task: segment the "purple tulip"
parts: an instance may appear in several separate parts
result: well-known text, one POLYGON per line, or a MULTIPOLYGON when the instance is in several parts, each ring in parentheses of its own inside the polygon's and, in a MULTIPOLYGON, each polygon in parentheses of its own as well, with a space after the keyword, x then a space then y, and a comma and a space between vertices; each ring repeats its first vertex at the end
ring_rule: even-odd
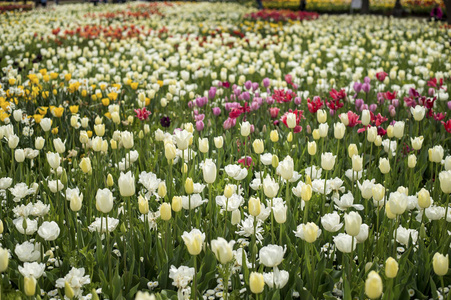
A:
POLYGON ((166 117, 162 117, 160 120, 160 124, 164 127, 166 127, 166 128, 170 126, 171 121, 169 117, 165 116, 166 117))
POLYGON ((196 130, 198 131, 202 131, 204 128, 204 122, 200 120, 201 121, 196 121, 196 130))
POLYGON ((225 120, 223 124, 223 128, 226 130, 231 128, 235 126, 236 122, 236 119, 229 118, 225 120))
POLYGON ((259 87, 259 83, 255 82, 253 83, 252 84, 252 88, 255 92, 259 87))
POLYGON ((366 93, 368 93, 370 91, 371 87, 369 83, 366 82, 362 84, 362 90, 366 93))
POLYGON ((390 109, 390 115, 391 117, 395 117, 396 115, 396 109, 392 109, 391 111, 390 109))
POLYGON ((447 104, 448 109, 451 110, 451 101, 448 101, 447 104))
POLYGON ((215 108, 212 108, 213 113, 216 117, 217 116, 221 114, 221 109, 218 107, 213 107, 215 108))
POLYGON ((329 110, 331 111, 329 111, 331 116, 334 116, 336 111, 332 109, 329 110))
POLYGON ((246 81, 244 85, 244 87, 248 90, 250 90, 252 87, 252 82, 250 81, 246 81))
POLYGON ((384 96, 382 92, 378 92, 380 93, 377 93, 377 100, 379 105, 383 105, 383 104, 385 100, 384 96))
POLYGON ((194 108, 195 104, 195 102, 194 101, 190 101, 188 102, 188 106, 190 109, 194 108))
POLYGON ((367 75, 364 79, 364 83, 365 83, 369 84, 371 81, 371 80, 367 75))
POLYGON ((369 106, 369 110, 374 113, 377 109, 378 105, 377 107, 377 104, 372 104, 369 106))
POLYGON ((429 87, 428 94, 428 95, 432 97, 432 95, 433 97, 435 93, 435 89, 431 87, 430 89, 429 87))
POLYGON ((355 82, 353 87, 356 93, 359 93, 361 91, 362 87, 362 83, 358 82, 355 82))
POLYGON ((268 78, 264 78, 263 80, 263 84, 265 88, 268 88, 270 84, 270 79, 268 78))
POLYGON ((211 87, 208 93, 208 98, 210 99, 214 99, 216 94, 216 87, 211 87))
POLYGON ((251 110, 256 111, 254 110, 258 110, 259 106, 258 102, 256 101, 252 101, 251 106, 251 110))
POLYGON ((272 97, 268 97, 267 96, 266 101, 268 105, 272 105, 274 103, 274 99, 272 97))
POLYGON ((368 104, 362 104, 361 109, 360 111, 367 110, 368 110, 368 104))
POLYGON ((249 92, 245 91, 247 92, 243 92, 241 95, 244 100, 247 101, 250 99, 250 95, 249 92))
POLYGON ((296 105, 300 105, 302 101, 301 97, 295 97, 294 102, 296 105))
POLYGON ((364 103, 363 99, 356 99, 355 104, 355 105, 357 109, 361 108, 361 107, 364 103))
POLYGON ((394 99, 393 98, 392 103, 394 107, 398 107, 399 105, 399 100, 398 99, 394 99))

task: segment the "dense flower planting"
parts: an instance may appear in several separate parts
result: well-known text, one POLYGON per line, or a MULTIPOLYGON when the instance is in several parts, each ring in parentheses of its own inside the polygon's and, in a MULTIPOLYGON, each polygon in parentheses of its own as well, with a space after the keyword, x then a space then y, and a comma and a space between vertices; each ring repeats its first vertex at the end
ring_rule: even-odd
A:
POLYGON ((248 17, 256 11, 234 4, 175 4, 156 3, 101 6, 69 5, 44 11, 0 15, 0 47, 0 247, 1 297, 39 297, 43 299, 295 299, 442 299, 450 296, 451 276, 449 270, 451 223, 451 103, 448 89, 451 84, 450 29, 438 23, 371 16, 329 16, 273 22, 273 18, 253 19, 248 17))

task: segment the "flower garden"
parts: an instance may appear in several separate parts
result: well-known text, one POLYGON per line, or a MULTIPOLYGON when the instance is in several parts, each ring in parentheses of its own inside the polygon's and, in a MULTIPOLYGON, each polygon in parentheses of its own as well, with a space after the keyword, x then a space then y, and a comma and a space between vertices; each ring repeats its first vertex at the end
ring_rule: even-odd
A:
POLYGON ((259 11, 232 3, 168 3, 161 2, 97 6, 85 4, 67 5, 46 10, 0 14, 0 199, 0 297, 7 299, 402 299, 450 299, 451 278, 449 260, 451 237, 451 101, 448 89, 451 84, 451 29, 440 22, 375 16, 320 15, 313 13, 259 11))

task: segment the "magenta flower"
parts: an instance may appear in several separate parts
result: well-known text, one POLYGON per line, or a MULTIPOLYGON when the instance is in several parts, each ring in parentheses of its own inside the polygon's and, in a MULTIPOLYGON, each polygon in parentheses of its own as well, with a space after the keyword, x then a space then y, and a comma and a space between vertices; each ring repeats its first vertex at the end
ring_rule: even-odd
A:
POLYGON ((148 119, 148 118, 151 113, 152 112, 148 111, 145 107, 141 109, 135 109, 136 116, 139 120, 143 121, 148 119))

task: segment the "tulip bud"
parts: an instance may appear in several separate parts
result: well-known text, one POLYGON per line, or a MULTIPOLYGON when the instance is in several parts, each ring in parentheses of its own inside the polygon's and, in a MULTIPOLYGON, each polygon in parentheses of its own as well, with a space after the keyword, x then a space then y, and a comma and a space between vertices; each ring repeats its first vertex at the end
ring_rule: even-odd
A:
POLYGON ((293 138, 293 133, 291 132, 289 132, 287 136, 287 140, 288 142, 292 142, 293 138))
POLYGON ((92 170, 91 162, 89 158, 90 157, 83 157, 79 165, 79 166, 82 171, 82 172, 86 174, 91 172, 92 170))
POLYGON ((234 190, 232 186, 232 185, 227 184, 224 189, 224 195, 227 199, 231 197, 233 194, 234 190))
POLYGON ((277 131, 278 130, 272 130, 270 133, 270 140, 274 143, 278 142, 279 140, 279 135, 277 131))
POLYGON ((65 296, 70 299, 73 299, 75 295, 74 292, 73 288, 71 286, 68 282, 69 281, 65 281, 65 296))
POLYGON ((217 137, 215 137, 214 140, 215 146, 217 149, 221 149, 223 146, 223 137, 221 136, 217 137))
POLYGON ((390 172, 390 164, 388 159, 386 158, 380 158, 379 163, 379 168, 382 174, 386 174, 390 172))
POLYGON ((188 178, 186 179, 184 187, 185 187, 185 192, 190 195, 191 194, 194 192, 194 185, 193 181, 190 177, 186 177, 188 178))
POLYGON ((176 147, 171 143, 167 143, 164 145, 165 151, 165 156, 167 160, 171 160, 175 158, 176 156, 176 147))
POLYGON ((311 154, 311 156, 315 155, 317 150, 317 146, 315 141, 311 142, 308 142, 308 152, 310 156, 311 154))
POLYGON ((2 220, 0 220, 0 234, 2 234, 4 230, 4 226, 2 220))
POLYGON ((362 111, 362 125, 367 126, 370 122, 371 120, 370 111, 366 109, 362 111))
POLYGON ((168 203, 162 203, 159 209, 160 215, 162 220, 167 221, 171 219, 171 205, 168 203))
POLYGON ((256 139, 255 141, 254 139, 253 145, 253 149, 256 154, 260 154, 263 153, 264 149, 264 144, 262 140, 260 139, 256 139))
POLYGON ((204 139, 199 138, 199 151, 202 153, 207 153, 209 150, 209 146, 208 139, 206 138, 202 138, 204 139))
POLYGON ((272 159, 271 164, 273 168, 277 168, 279 164, 279 160, 277 155, 274 154, 272 157, 272 159))
POLYGON ((2 248, 0 248, 0 273, 2 273, 7 270, 9 262, 9 254, 7 250, 2 248))
POLYGON ((312 188, 310 184, 306 184, 301 187, 301 199, 306 202, 310 201, 312 197, 312 188))
POLYGON ((28 276, 24 277, 24 292, 26 296, 34 296, 36 292, 36 279, 32 276, 28 276))
POLYGON ((108 187, 112 187, 114 185, 114 181, 113 178, 111 174, 108 174, 107 177, 107 185, 108 187))
POLYGON ((313 138, 314 140, 318 140, 320 137, 320 133, 318 129, 314 129, 312 133, 313 138))
POLYGON ((377 127, 370 127, 369 129, 368 127, 367 134, 367 141, 371 143, 375 142, 376 139, 378 135, 377 132, 377 127))
POLYGON ((241 213, 239 209, 235 209, 232 213, 231 219, 231 223, 232 225, 236 225, 240 223, 241 221, 241 213))
POLYGON ((429 191, 423 188, 419 191, 418 196, 418 205, 423 209, 428 208, 431 204, 431 200, 429 191))
POLYGON ((255 217, 257 217, 261 212, 261 207, 260 200, 257 198, 251 197, 249 200, 248 204, 248 208, 249 214, 255 217))
POLYGON ((67 185, 68 180, 67 175, 67 173, 65 169, 63 169, 61 176, 61 182, 63 185, 67 185))
POLYGON ((368 275, 368 277, 365 282, 365 294, 371 299, 376 299, 380 297, 382 293, 383 289, 382 279, 381 278, 375 271, 371 271, 368 275))
POLYGON ((362 157, 358 155, 355 155, 351 157, 352 163, 352 168, 354 172, 360 172, 362 170, 363 166, 363 159, 362 157))
POLYGON ((241 124, 241 135, 245 137, 249 136, 250 132, 250 123, 246 121, 241 124))
POLYGON ((396 218, 396 214, 393 213, 390 208, 390 202, 388 202, 390 201, 386 202, 385 207, 385 211, 388 218, 392 220, 396 218))
POLYGON ((391 257, 390 257, 386 260, 385 265, 385 273, 387 278, 394 278, 397 276, 398 270, 398 264, 396 260, 391 257))
POLYGON ((45 139, 41 137, 37 137, 35 140, 35 147, 37 150, 41 150, 44 146, 45 142, 45 139))
POLYGON ((178 212, 181 211, 182 207, 182 198, 178 196, 174 196, 172 199, 172 209, 174 212, 178 212))
POLYGON ((334 124, 334 137, 337 139, 342 139, 344 136, 346 129, 345 125, 343 123, 339 122, 338 122, 334 124))
POLYGON ((183 163, 183 165, 181 169, 181 171, 184 175, 185 174, 188 172, 188 165, 185 163, 183 163))
POLYGON ((164 198, 167 194, 167 190, 165 182, 163 181, 164 182, 160 182, 158 186, 158 193, 159 197, 164 198))
POLYGON ((259 294, 263 292, 265 283, 263 275, 261 273, 253 272, 250 274, 249 283, 251 292, 255 294, 259 294))
POLYGON ((374 141, 375 146, 380 147, 382 144, 382 137, 379 135, 377 135, 374 141))
POLYGON ((397 121, 394 125, 393 133, 396 138, 400 139, 402 138, 404 134, 404 130, 405 124, 403 121, 397 121))
POLYGON ((143 196, 139 195, 138 200, 138 204, 139 210, 141 214, 147 214, 149 211, 149 204, 147 200, 143 196))
POLYGON ((411 168, 415 168, 417 162, 417 158, 416 158, 415 154, 410 154, 408 157, 408 167, 411 168))
POLYGON ((387 135, 389 138, 393 138, 394 134, 394 129, 393 125, 389 125, 387 128, 387 135))
POLYGON ((356 236, 359 234, 361 225, 362 223, 362 219, 360 215, 356 212, 350 212, 349 214, 345 214, 345 227, 346 233, 352 236, 356 236))
POLYGON ((449 265, 449 259, 448 254, 445 256, 437 252, 437 253, 434 254, 433 259, 433 268, 435 273, 439 276, 443 276, 447 274, 448 273, 449 265))
POLYGON ((320 123, 325 123, 327 120, 327 114, 325 110, 321 109, 320 108, 317 112, 317 121, 320 123))
POLYGON ((354 155, 358 155, 358 150, 356 144, 350 144, 348 147, 348 155, 351 159, 354 155))
POLYGON ((25 153, 23 149, 15 149, 14 156, 16 161, 19 163, 23 162, 25 159, 25 153))

